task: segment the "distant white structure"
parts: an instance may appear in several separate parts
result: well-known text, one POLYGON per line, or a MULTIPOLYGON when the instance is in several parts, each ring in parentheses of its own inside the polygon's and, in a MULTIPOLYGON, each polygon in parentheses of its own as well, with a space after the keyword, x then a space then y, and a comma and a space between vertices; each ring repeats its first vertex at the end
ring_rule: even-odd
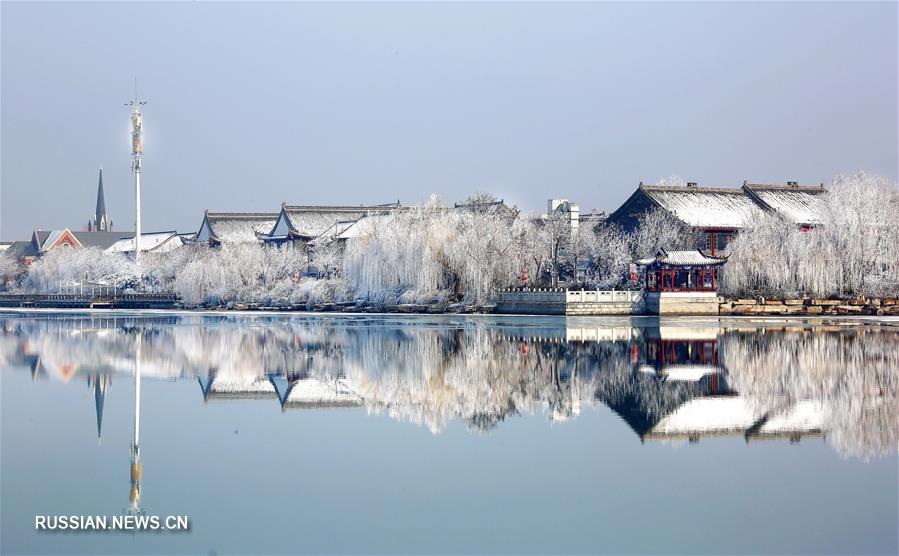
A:
POLYGON ((578 205, 566 199, 549 199, 547 202, 547 217, 555 212, 560 212, 566 215, 570 222, 572 232, 576 232, 578 230, 580 219, 580 209, 578 205))
MULTIPOLYGON (((151 252, 156 253, 163 253, 172 251, 184 244, 182 237, 175 231, 166 231, 162 232, 153 232, 141 235, 140 251, 143 253, 151 252)), ((116 252, 119 253, 135 253, 136 237, 127 237, 119 240, 104 250, 110 253, 116 252)))

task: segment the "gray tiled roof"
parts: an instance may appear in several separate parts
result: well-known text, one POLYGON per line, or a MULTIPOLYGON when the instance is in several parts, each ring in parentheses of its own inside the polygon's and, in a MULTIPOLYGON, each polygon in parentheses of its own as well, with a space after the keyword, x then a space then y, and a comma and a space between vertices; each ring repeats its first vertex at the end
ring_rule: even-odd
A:
POLYGON ((318 237, 339 223, 356 221, 368 214, 388 212, 401 208, 398 202, 380 205, 340 206, 321 206, 313 205, 305 206, 287 205, 283 206, 283 212, 287 217, 291 232, 296 235, 311 238, 318 237))
POLYGON ((120 239, 131 238, 136 234, 132 231, 72 231, 73 234, 84 247, 96 247, 105 250, 120 239))
POLYGON ((821 212, 821 200, 820 195, 827 190, 822 186, 752 184, 746 183, 743 187, 747 194, 763 207, 779 214, 793 223, 808 225, 820 224, 823 220, 821 212))
POLYGON ((706 228, 723 227, 744 228, 763 215, 762 210, 742 189, 671 186, 644 186, 640 187, 662 207, 689 226, 696 228, 706 228))
POLYGON ((257 241, 259 235, 268 234, 274 226, 278 217, 278 213, 260 213, 254 212, 232 213, 221 213, 207 212, 205 217, 211 228, 213 237, 218 241, 228 243, 252 242, 257 241))

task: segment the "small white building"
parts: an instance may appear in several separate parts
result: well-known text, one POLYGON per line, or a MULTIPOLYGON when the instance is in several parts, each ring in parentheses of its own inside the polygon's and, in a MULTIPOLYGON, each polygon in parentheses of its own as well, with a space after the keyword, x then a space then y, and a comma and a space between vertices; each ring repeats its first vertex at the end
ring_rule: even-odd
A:
MULTIPOLYGON (((182 237, 175 231, 166 231, 162 232, 141 233, 141 252, 163 253, 173 251, 184 244, 182 237)), ((104 250, 109 253, 133 253, 135 249, 135 242, 134 237, 120 239, 104 250)))

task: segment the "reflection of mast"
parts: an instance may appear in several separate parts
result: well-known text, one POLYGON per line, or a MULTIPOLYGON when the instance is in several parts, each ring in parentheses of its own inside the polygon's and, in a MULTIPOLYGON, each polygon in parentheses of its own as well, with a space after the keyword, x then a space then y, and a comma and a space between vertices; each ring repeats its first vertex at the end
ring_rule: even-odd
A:
POLYGON ((135 514, 141 512, 139 507, 140 497, 141 469, 139 442, 140 422, 140 397, 141 375, 141 334, 138 330, 135 347, 135 373, 134 377, 135 393, 134 429, 132 449, 131 468, 131 481, 130 500, 131 506, 130 511, 135 514))

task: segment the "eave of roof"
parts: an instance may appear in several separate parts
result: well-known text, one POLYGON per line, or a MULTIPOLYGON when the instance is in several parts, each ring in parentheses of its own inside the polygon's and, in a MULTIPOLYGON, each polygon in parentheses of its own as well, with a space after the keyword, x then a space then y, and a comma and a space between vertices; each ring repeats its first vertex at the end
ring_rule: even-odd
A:
POLYGON ((276 219, 280 213, 247 212, 206 212, 206 218, 212 220, 253 220, 276 219))

